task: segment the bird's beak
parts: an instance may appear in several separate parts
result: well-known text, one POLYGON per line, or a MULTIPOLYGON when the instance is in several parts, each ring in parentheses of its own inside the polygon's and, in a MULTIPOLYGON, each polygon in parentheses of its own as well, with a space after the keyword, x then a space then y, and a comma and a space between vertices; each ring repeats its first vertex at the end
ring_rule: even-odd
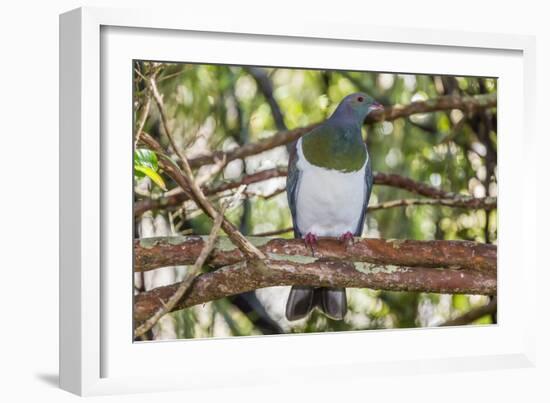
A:
POLYGON ((370 108, 371 111, 382 110, 384 110, 384 106, 381 104, 377 102, 373 102, 370 108))

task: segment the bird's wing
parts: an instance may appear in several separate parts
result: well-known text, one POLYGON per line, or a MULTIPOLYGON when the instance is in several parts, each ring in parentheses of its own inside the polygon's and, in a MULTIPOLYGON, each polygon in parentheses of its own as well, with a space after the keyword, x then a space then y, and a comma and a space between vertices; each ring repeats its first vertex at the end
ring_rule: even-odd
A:
POLYGON ((301 239, 302 235, 298 228, 297 221, 296 211, 297 199, 298 185, 301 177, 301 172, 297 166, 297 161, 298 157, 297 152, 297 146, 298 142, 294 142, 293 146, 290 151, 289 158, 287 178, 287 182, 286 186, 288 203, 291 211, 294 231, 294 236, 301 239))
POLYGON ((363 231, 366 214, 367 209, 372 189, 373 185, 373 177, 370 157, 367 151, 367 163, 365 169, 365 193, 363 207, 361 213, 359 222, 354 234, 356 236, 361 236, 363 231))

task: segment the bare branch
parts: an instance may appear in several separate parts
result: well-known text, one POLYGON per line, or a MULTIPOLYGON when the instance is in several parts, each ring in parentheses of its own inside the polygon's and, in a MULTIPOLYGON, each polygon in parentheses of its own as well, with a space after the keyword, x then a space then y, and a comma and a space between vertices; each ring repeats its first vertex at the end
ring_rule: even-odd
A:
POLYGON ((144 128, 144 126, 149 115, 151 100, 151 98, 148 94, 147 98, 146 103, 143 109, 140 117, 138 122, 138 126, 135 134, 134 147, 136 149, 139 142, 139 140, 140 136, 144 128))
MULTIPOLYGON (((272 136, 254 143, 249 143, 235 149, 226 153, 225 154, 228 162, 237 159, 243 158, 260 153, 291 142, 297 139, 319 124, 315 124, 296 129, 279 132, 272 136)), ((210 154, 196 157, 189 160, 189 162, 192 168, 197 168, 201 166, 213 163, 217 157, 218 160, 225 153, 221 151, 216 151, 210 154)))
MULTIPOLYGON (((287 169, 282 167, 269 169, 252 174, 243 176, 241 179, 233 181, 228 181, 214 186, 201 188, 206 197, 229 190, 238 188, 243 185, 246 185, 277 177, 286 176, 287 172, 287 169)), ((178 206, 190 199, 181 188, 176 192, 171 191, 169 196, 156 199, 143 199, 134 203, 134 213, 137 217, 145 212, 145 211, 159 209, 174 206, 178 206)))
POLYGON ((148 319, 137 327, 134 331, 134 337, 136 338, 141 336, 151 329, 164 315, 172 311, 176 305, 183 297, 204 264, 208 256, 214 248, 216 239, 223 220, 225 210, 225 206, 224 204, 215 220, 211 231, 206 243, 205 244, 193 266, 188 269, 183 280, 178 285, 173 294, 169 297, 167 301, 161 300, 161 304, 158 310, 153 313, 148 319))
POLYGON ((365 123, 369 124, 374 122, 389 121, 419 113, 425 113, 446 110, 458 109, 468 113, 479 110, 496 107, 497 103, 497 93, 462 97, 462 96, 449 95, 423 101, 419 101, 413 102, 407 105, 396 105, 386 108, 382 111, 372 112, 367 118, 365 123))
POLYGON ((482 317, 486 315, 490 315, 494 314, 497 310, 497 298, 493 298, 488 304, 471 310, 463 315, 445 322, 438 326, 454 326, 465 325, 469 324, 482 317))
POLYGON ((268 200, 278 195, 286 192, 286 188, 282 187, 283 188, 278 188, 273 191, 269 193, 268 193, 249 191, 248 190, 243 193, 246 197, 251 198, 260 198, 266 200, 268 200))
MULTIPOLYGON (((168 173, 172 173, 172 177, 178 184, 183 189, 189 193, 189 197, 193 199, 204 212, 213 219, 217 217, 219 213, 205 196, 200 187, 196 182, 190 165, 187 159, 177 146, 168 125, 162 97, 158 91, 155 81, 154 75, 148 81, 154 98, 161 115, 161 119, 165 132, 168 137, 174 151, 180 160, 181 165, 183 169, 183 174, 179 169, 170 159, 165 156, 161 147, 152 137, 148 136, 148 141, 160 155, 160 158, 165 166, 169 166, 168 173)), ((230 238, 243 252, 249 259, 263 259, 266 257, 240 233, 237 228, 226 219, 222 217, 222 226, 224 230, 230 238)), ((215 162, 222 160, 224 165, 230 161, 224 156, 213 161, 215 162)), ((141 137, 145 136, 145 132, 141 137)))
POLYGON ((293 231, 293 229, 292 227, 289 227, 285 228, 276 230, 253 234, 254 237, 269 237, 277 235, 282 235, 280 234, 288 233, 293 231))
POLYGON ((432 198, 447 198, 451 199, 459 196, 454 193, 445 191, 427 184, 413 180, 413 179, 396 174, 391 174, 376 172, 374 175, 374 184, 394 187, 403 189, 413 193, 432 198))
MULTIPOLYGON (((433 198, 415 199, 400 199, 374 204, 370 204, 367 209, 368 212, 392 208, 414 206, 430 205, 435 206, 443 206, 457 208, 480 209, 488 211, 497 208, 497 198, 491 197, 478 198, 465 196, 455 195, 455 198, 443 199, 433 198)), ((245 195, 268 199, 286 191, 283 187, 282 189, 277 189, 273 192, 267 195, 244 192, 245 195)), ((293 231, 292 227, 285 228, 258 234, 254 234, 254 236, 270 236, 277 235, 293 231)), ((194 214, 197 210, 190 209, 187 214, 194 214)))
POLYGON ((196 181, 197 186, 202 190, 202 186, 207 183, 210 179, 214 177, 222 171, 225 167, 227 163, 227 162, 224 155, 221 160, 217 161, 215 165, 209 166, 212 168, 207 173, 202 176, 197 178, 196 181))
MULTIPOLYGON (((361 238, 356 238, 353 243, 348 245, 335 238, 321 238, 315 250, 315 258, 321 258, 389 265, 404 266, 445 267, 455 269, 474 270, 496 274, 497 258, 497 249, 495 245, 465 241, 440 241, 392 240, 361 238)), ((163 237, 134 240, 134 270, 138 272, 167 266, 193 264, 203 247, 204 241, 202 237, 194 236, 190 237, 163 237)), ((249 241, 254 244, 266 255, 284 255, 288 260, 292 256, 306 257, 311 255, 310 249, 305 246, 301 239, 273 239, 254 237, 249 237, 249 241)), ((220 237, 207 262, 210 266, 217 267, 231 265, 244 259, 242 252, 220 237)))
MULTIPOLYGON (((259 270, 254 261, 241 262, 197 277, 186 296, 180 301, 174 309, 181 309, 225 297, 265 287, 288 285, 303 285, 321 287, 353 287, 385 290, 492 295, 496 294, 496 274, 484 272, 420 267, 398 267, 373 264, 318 260, 307 263, 299 263, 291 261, 269 259, 264 262, 263 270, 259 270)), ((160 301, 173 293, 178 284, 153 289, 153 290, 135 296, 134 319, 139 322, 146 319, 159 308, 160 301)))
POLYGON ((283 115, 279 106, 273 95, 273 87, 270 79, 267 73, 264 69, 256 67, 248 67, 247 70, 257 83, 262 93, 266 99, 271 109, 273 118, 276 126, 279 131, 283 131, 287 130, 283 115))
MULTIPOLYGON (((217 217, 218 213, 212 204, 204 195, 202 191, 190 177, 186 177, 175 163, 163 153, 165 152, 158 143, 148 134, 143 132, 140 140, 151 149, 157 153, 161 166, 170 177, 172 177, 177 184, 188 193, 188 197, 192 198, 203 211, 209 216, 214 219, 217 217)), ((243 251, 247 258, 252 259, 264 259, 265 255, 246 239, 231 222, 224 218, 222 222, 222 227, 234 244, 243 251)), ((186 158, 182 155, 182 163, 185 167, 185 171, 191 171, 186 158)))
POLYGON ((194 177, 192 171, 186 167, 187 160, 184 155, 180 152, 179 147, 176 145, 175 140, 168 125, 166 113, 163 102, 163 96, 159 93, 154 76, 150 76, 148 80, 148 84, 160 114, 163 128, 167 136, 175 154, 177 155, 181 162, 185 173, 190 180, 194 180, 194 177))
MULTIPOLYGON (((444 110, 459 109, 467 112, 485 108, 495 107, 497 103, 497 99, 496 94, 485 94, 472 97, 463 97, 451 95, 423 101, 419 101, 403 106, 398 105, 387 107, 382 111, 376 111, 370 114, 365 123, 370 124, 383 121, 389 121, 419 113, 425 113, 444 110)), ((281 131, 266 139, 253 143, 244 145, 226 153, 227 161, 229 162, 235 159, 242 158, 257 154, 272 148, 289 143, 296 140, 319 124, 319 123, 308 126, 292 130, 281 131)), ((219 151, 213 153, 197 157, 189 160, 190 166, 194 168, 204 165, 213 163, 216 158, 220 158, 223 152, 219 151)))
MULTIPOLYGON (((475 208, 496 208, 496 201, 491 199, 483 198, 473 198, 446 191, 440 189, 397 174, 390 174, 378 172, 374 174, 374 184, 399 188, 406 190, 410 192, 432 198, 454 200, 449 205, 460 207, 460 201, 453 204, 455 200, 473 200, 462 207, 475 208)), ((225 182, 214 186, 202 188, 203 193, 208 196, 254 183, 277 177, 287 176, 287 168, 280 167, 265 170, 244 176, 238 180, 225 182)), ((190 199, 181 189, 178 191, 170 191, 170 195, 156 199, 151 199, 147 198, 137 201, 134 206, 134 214, 138 216, 149 210, 168 208, 174 206, 179 206, 184 202, 190 199)), ((432 203, 428 201, 424 204, 442 204, 447 203, 432 203)), ((423 204, 418 202, 412 204, 423 204)))
POLYGON ((471 197, 457 197, 449 199, 405 199, 393 200, 381 203, 369 205, 367 211, 373 211, 383 209, 405 206, 422 205, 439 205, 451 207, 455 207, 479 209, 491 210, 497 207, 497 199, 494 197, 479 198, 471 197))

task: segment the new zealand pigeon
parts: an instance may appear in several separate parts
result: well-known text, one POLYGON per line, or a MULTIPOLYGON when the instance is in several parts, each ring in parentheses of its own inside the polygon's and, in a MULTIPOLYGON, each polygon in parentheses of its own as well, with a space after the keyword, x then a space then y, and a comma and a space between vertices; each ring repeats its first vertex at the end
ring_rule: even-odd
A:
MULTIPOLYGON (((340 237, 342 241, 347 242, 355 236, 361 236, 373 182, 371 164, 366 146, 362 138, 361 129, 364 120, 369 113, 383 107, 369 96, 363 93, 355 93, 345 97, 327 120, 301 137, 290 152, 287 182, 287 195, 292 217, 295 237, 304 239, 305 244, 313 249, 318 236, 340 237)), ((292 286, 286 306, 286 318, 291 321, 306 317, 317 306, 330 318, 341 320, 346 315, 347 307, 345 288, 318 288, 299 286, 292 286)))

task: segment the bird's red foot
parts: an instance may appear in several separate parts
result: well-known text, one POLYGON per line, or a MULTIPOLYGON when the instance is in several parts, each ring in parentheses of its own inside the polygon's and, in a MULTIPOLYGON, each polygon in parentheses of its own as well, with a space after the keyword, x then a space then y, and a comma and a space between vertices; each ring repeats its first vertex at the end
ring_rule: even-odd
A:
POLYGON ((304 241, 306 245, 311 247, 316 245, 318 241, 317 236, 314 234, 309 232, 309 233, 306 234, 304 238, 304 241))
POLYGON ((314 254, 314 246, 316 246, 318 241, 317 236, 314 234, 310 232, 308 232, 304 237, 304 242, 306 247, 308 247, 311 249, 313 256, 314 254))
POLYGON ((349 231, 347 231, 347 232, 341 235, 340 238, 341 241, 346 244, 350 244, 353 243, 354 237, 354 235, 349 231))

